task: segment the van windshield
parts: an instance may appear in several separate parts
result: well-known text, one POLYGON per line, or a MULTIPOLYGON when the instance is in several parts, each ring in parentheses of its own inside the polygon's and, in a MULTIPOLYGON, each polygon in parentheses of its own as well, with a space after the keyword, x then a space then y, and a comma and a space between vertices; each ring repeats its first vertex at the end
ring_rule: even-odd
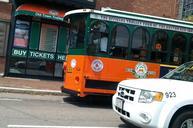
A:
POLYGON ((186 63, 182 65, 168 73, 164 76, 161 78, 168 79, 173 79, 187 81, 193 82, 193 62, 189 62, 187 63, 186 63))

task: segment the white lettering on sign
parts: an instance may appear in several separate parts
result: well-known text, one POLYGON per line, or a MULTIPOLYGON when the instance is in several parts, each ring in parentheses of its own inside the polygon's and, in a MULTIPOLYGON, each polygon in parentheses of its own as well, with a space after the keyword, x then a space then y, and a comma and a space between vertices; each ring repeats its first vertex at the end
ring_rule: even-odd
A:
POLYGON ((27 55, 27 51, 23 50, 15 49, 13 49, 12 55, 17 56, 26 56, 27 55))
POLYGON ((130 18, 117 17, 113 16, 104 15, 96 14, 92 14, 91 13, 90 18, 101 20, 116 22, 123 23, 127 24, 136 25, 142 26, 155 28, 169 30, 177 31, 182 32, 193 33, 193 28, 189 28, 181 25, 181 23, 178 27, 177 23, 175 24, 173 24, 170 22, 161 23, 161 20, 159 24, 159 22, 148 21, 142 20, 138 20, 130 18))
POLYGON ((64 61, 66 57, 65 55, 58 55, 57 58, 57 60, 61 60, 64 61))
POLYGON ((42 53, 38 52, 30 51, 29 56, 35 58, 49 59, 54 59, 54 54, 48 53, 42 53))

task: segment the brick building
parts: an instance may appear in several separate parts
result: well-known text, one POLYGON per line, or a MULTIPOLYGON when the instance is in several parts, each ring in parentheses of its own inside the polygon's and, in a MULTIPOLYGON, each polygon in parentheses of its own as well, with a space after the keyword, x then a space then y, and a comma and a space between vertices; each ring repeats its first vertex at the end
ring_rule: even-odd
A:
POLYGON ((5 68, 5 61, 6 51, 8 39, 9 30, 11 15, 12 6, 10 2, 9 4, 9 0, 0 0, 0 72, 3 72, 5 68))
POLYGON ((193 20, 193 15, 192 17, 193 13, 193 0, 179 0, 179 12, 178 19, 184 19, 192 22, 193 20))
POLYGON ((147 14, 157 16, 172 18, 176 18, 178 14, 178 0, 143 0, 108 0, 97 0, 96 3, 96 8, 99 9, 102 7, 108 7, 121 10, 129 11, 134 12, 147 14))

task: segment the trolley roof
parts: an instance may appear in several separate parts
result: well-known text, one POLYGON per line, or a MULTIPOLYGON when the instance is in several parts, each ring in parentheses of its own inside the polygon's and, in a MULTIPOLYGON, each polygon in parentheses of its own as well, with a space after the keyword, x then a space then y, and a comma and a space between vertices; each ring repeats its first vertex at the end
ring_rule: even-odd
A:
POLYGON ((108 8, 102 8, 101 10, 85 9, 79 9, 70 11, 65 13, 64 19, 71 15, 78 14, 88 14, 88 13, 92 14, 92 15, 91 19, 92 17, 93 19, 95 14, 95 18, 100 18, 97 16, 108 16, 116 18, 131 19, 139 21, 151 22, 152 23, 166 24, 170 25, 183 27, 192 29, 193 27, 193 23, 191 22, 190 22, 179 20, 168 18, 161 17, 148 15, 144 14, 137 13, 124 11, 108 8))

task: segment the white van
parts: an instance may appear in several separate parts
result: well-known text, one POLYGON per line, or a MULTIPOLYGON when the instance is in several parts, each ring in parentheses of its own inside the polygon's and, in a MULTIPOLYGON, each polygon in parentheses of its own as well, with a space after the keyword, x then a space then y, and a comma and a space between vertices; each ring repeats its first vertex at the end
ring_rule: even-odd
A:
POLYGON ((163 78, 157 79, 139 79, 127 80, 121 81, 118 85, 117 90, 112 99, 113 110, 120 116, 122 121, 126 123, 130 123, 142 128, 193 128, 193 62, 189 62, 180 66, 167 74, 163 78))

